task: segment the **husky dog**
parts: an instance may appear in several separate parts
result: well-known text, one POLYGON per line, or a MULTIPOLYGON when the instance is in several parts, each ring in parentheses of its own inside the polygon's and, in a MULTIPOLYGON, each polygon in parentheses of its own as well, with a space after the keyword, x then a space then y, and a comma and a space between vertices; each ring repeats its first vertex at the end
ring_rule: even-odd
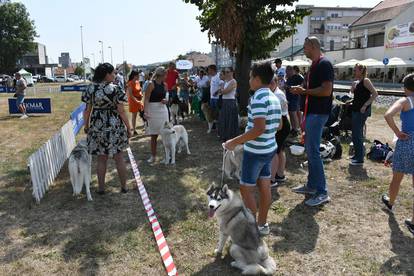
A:
POLYGON ((84 183, 87 196, 88 201, 92 201, 90 190, 91 172, 91 157, 88 151, 88 148, 86 144, 86 141, 82 140, 73 150, 70 155, 68 165, 70 176, 71 181, 73 189, 73 196, 79 195, 81 191, 84 183))
POLYGON ((237 179, 240 179, 240 174, 241 166, 243 155, 243 145, 239 145, 232 151, 230 151, 225 154, 224 161, 224 172, 227 178, 232 179, 234 175, 237 179))
POLYGON ((166 122, 160 132, 165 151, 165 158, 164 163, 169 164, 171 159, 171 164, 175 164, 175 159, 176 147, 178 144, 178 153, 181 153, 183 146, 186 146, 187 154, 191 154, 188 144, 188 134, 185 128, 181 125, 177 125, 173 126, 172 123, 166 122))
POLYGON ((208 129, 207 133, 211 133, 214 123, 213 113, 208 103, 202 103, 201 108, 202 111, 205 117, 208 124, 208 129))
POLYGON ((171 115, 171 119, 174 125, 179 124, 179 105, 176 103, 172 103, 170 107, 171 115))
POLYGON ((211 218, 216 214, 220 229, 219 242, 214 254, 221 255, 226 242, 230 236, 232 243, 230 247, 230 255, 235 259, 230 265, 241 270, 243 275, 255 275, 260 274, 271 275, 275 273, 276 269, 276 264, 273 258, 270 257, 268 248, 265 242, 260 238, 258 229, 255 218, 251 212, 245 207, 240 197, 232 191, 225 185, 221 188, 213 185, 209 188, 207 193, 209 200, 209 217, 211 218))

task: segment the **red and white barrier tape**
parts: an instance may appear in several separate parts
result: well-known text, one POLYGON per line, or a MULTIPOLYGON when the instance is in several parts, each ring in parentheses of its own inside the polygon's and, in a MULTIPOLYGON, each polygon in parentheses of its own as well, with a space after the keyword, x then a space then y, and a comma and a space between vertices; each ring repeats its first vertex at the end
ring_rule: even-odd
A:
POLYGON ((168 275, 178 275, 177 270, 162 230, 145 188, 145 187, 141 179, 137 164, 135 161, 131 148, 128 148, 127 150, 133 171, 139 192, 143 203, 155 237, 158 247, 160 253, 165 267, 168 275))

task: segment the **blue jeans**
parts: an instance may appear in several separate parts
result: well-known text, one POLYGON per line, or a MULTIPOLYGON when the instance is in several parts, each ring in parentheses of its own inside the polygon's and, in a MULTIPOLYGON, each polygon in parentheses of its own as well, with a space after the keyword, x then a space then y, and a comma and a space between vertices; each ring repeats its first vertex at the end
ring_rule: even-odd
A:
POLYGON ((316 195, 327 194, 327 188, 323 164, 322 160, 320 156, 320 146, 323 128, 327 121, 329 116, 328 114, 308 114, 306 118, 305 135, 305 149, 307 154, 308 162, 308 174, 307 187, 316 190, 316 195))
POLYGON ((365 113, 357 112, 353 111, 352 114, 352 141, 354 146, 355 154, 353 159, 358 162, 362 162, 364 161, 365 149, 363 143, 364 136, 363 135, 363 131, 365 123, 368 117, 369 111, 368 109, 365 113))

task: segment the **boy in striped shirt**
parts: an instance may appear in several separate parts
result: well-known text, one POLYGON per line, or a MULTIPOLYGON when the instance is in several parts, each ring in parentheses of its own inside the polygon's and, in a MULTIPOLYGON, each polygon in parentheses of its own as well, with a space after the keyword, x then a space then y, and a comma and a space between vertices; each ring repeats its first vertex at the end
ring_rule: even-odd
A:
POLYGON ((269 86, 274 76, 274 73, 270 63, 259 63, 253 65, 250 75, 250 88, 256 93, 251 97, 248 109, 248 122, 245 133, 226 142, 224 146, 227 150, 232 150, 239 144, 244 144, 243 160, 241 173, 240 188, 241 195, 245 205, 256 215, 257 211, 257 206, 255 196, 255 190, 257 185, 259 192, 259 210, 257 219, 260 235, 268 235, 270 231, 267 221, 267 216, 271 203, 271 191, 270 187, 271 171, 271 162, 277 148, 275 137, 276 132, 281 123, 281 107, 278 99, 269 88, 269 86))

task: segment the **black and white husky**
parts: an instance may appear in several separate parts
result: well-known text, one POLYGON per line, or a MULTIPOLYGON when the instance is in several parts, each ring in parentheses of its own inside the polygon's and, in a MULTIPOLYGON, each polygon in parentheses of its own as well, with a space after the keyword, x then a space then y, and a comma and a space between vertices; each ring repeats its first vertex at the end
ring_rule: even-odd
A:
POLYGON ((225 185, 222 188, 212 185, 209 189, 207 193, 209 200, 209 217, 217 217, 219 224, 220 232, 218 245, 215 251, 217 255, 221 254, 227 240, 230 237, 232 243, 230 247, 230 254, 234 259, 230 266, 240 269, 243 275, 255 275, 260 274, 271 275, 275 273, 276 269, 276 264, 273 258, 269 256, 269 251, 265 242, 260 238, 258 229, 255 218, 251 212, 245 207, 241 199, 237 194, 233 192, 225 185))
POLYGON ((90 190, 91 174, 91 157, 88 151, 88 148, 85 141, 83 140, 74 148, 70 155, 68 165, 70 176, 71 181, 73 189, 73 195, 75 196, 79 195, 81 191, 84 184, 85 184, 85 188, 88 201, 92 201, 90 190))
POLYGON ((184 126, 180 125, 175 125, 174 127, 172 123, 165 122, 164 126, 160 132, 165 151, 165 156, 164 163, 169 164, 171 159, 171 164, 175 164, 175 160, 176 148, 178 145, 178 153, 181 153, 183 147, 185 147, 188 155, 192 154, 189 149, 188 142, 188 134, 184 126))

